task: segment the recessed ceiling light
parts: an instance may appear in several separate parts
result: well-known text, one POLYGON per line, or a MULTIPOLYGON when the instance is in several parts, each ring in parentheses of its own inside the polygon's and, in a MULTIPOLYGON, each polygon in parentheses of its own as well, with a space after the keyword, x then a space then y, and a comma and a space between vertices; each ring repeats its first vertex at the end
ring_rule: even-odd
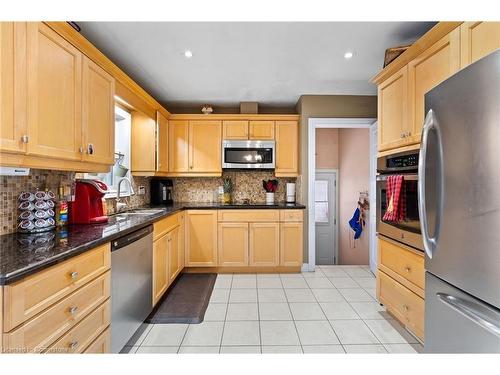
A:
POLYGON ((192 58, 193 54, 191 50, 188 50, 184 51, 184 56, 189 59, 190 58, 192 58))
POLYGON ((345 53, 344 56, 345 59, 351 59, 354 55, 354 53, 350 51, 349 51, 345 53))

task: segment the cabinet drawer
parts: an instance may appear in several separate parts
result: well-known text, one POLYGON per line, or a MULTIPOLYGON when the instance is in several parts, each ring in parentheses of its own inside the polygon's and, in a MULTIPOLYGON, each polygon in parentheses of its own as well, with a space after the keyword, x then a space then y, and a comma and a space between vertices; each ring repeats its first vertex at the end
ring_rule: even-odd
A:
POLYGON ((425 304, 423 299, 384 273, 378 270, 378 277, 377 281, 378 285, 378 294, 380 302, 384 304, 392 314, 412 331, 421 339, 423 340, 424 336, 424 309, 425 304))
POLYGON ((380 264, 388 268, 415 285, 422 289, 425 287, 425 278, 424 261, 423 257, 403 248, 389 242, 379 239, 380 264))
POLYGON ((181 221, 181 215, 180 213, 176 213, 176 214, 169 216, 154 223, 153 226, 154 230, 153 231, 153 236, 154 240, 155 240, 161 237, 168 232, 177 226, 179 226, 181 221))
POLYGON ((14 328, 87 283, 106 271, 110 269, 110 247, 109 243, 39 272, 20 281, 4 287, 4 332, 8 332, 14 328))
POLYGON ((47 349, 50 344, 68 330, 84 318, 90 312, 109 298, 110 294, 110 272, 106 272, 105 274, 92 281, 78 290, 25 323, 11 332, 4 334, 4 350, 12 352, 20 351, 39 352, 47 349))
POLYGON ((296 210, 288 209, 286 210, 280 210, 280 221, 291 222, 302 222, 303 220, 303 211, 301 210, 296 210))
POLYGON ((79 324, 74 327, 48 348, 47 353, 55 353, 59 354, 74 353, 81 353, 110 325, 110 301, 108 300, 82 320, 79 324))
POLYGON ((83 353, 86 354, 105 354, 110 352, 110 343, 111 339, 110 334, 110 328, 107 328, 104 332, 100 334, 100 336, 85 349, 83 353))
POLYGON ((257 210, 259 209, 232 210, 218 210, 218 221, 221 222, 275 222, 279 221, 279 210, 269 209, 257 210))

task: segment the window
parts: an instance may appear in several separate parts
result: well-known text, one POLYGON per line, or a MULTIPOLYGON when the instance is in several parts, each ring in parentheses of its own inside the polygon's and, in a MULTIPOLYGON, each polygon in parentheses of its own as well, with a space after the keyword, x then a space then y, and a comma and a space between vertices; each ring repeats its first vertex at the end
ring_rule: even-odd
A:
POLYGON ((328 200, 329 192, 329 180, 315 180, 315 222, 320 223, 328 223, 330 214, 329 211, 329 198, 328 200))
MULTIPOLYGON (((85 178, 101 180, 108 185, 109 192, 106 194, 105 198, 111 198, 116 197, 117 194, 118 184, 122 178, 126 177, 131 179, 130 166, 131 134, 131 117, 130 113, 121 108, 116 106, 115 109, 115 164, 110 169, 109 173, 86 173, 85 178)), ((121 191, 120 195, 123 197, 133 195, 134 192, 126 181, 121 187, 121 191)))

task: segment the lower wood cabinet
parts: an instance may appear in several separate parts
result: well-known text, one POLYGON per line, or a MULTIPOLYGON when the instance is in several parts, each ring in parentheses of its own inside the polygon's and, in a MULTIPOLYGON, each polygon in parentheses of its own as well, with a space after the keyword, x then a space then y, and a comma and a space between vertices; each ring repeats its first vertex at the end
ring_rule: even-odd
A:
POLYGON ((104 332, 100 334, 98 338, 87 347, 84 351, 85 354, 105 354, 110 352, 111 337, 110 332, 110 328, 107 328, 104 332))
POLYGON ((303 262, 303 222, 285 222, 280 224, 280 266, 302 266, 303 262))
POLYGON ((167 235, 168 247, 167 254, 168 252, 168 284, 170 285, 180 273, 183 267, 181 263, 181 258, 180 251, 181 253, 180 244, 180 238, 182 237, 180 231, 180 227, 176 227, 167 235))
POLYGON ((281 225, 277 222, 265 223, 250 223, 250 233, 249 237, 250 249, 249 247, 250 255, 250 266, 279 266, 279 254, 280 248, 279 243, 280 238, 279 230, 281 225))
POLYGON ((222 222, 218 224, 218 266, 232 266, 234 267, 248 266, 249 262, 249 224, 245 222, 241 223, 222 222))
POLYGON ((157 303, 164 293, 168 287, 169 278, 168 275, 168 239, 167 234, 158 239, 153 242, 153 276, 152 274, 153 284, 152 303, 153 307, 157 303))
POLYGON ((185 244, 186 250, 185 255, 185 266, 192 267, 213 267, 217 266, 217 210, 189 210, 185 212, 185 244))

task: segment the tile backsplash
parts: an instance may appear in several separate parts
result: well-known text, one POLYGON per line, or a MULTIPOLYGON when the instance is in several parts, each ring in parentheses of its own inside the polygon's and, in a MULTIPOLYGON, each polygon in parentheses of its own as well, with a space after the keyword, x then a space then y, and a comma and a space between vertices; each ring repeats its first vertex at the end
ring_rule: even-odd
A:
MULTIPOLYGON (((222 183, 222 178, 231 178, 234 185, 233 198, 234 202, 241 202, 246 199, 253 203, 265 201, 265 192, 262 186, 262 180, 275 178, 272 171, 225 171, 222 177, 196 177, 172 178, 174 185, 174 202, 212 202, 214 198, 214 192, 222 183)), ((0 200, 1 204, 0 215, 0 235, 16 232, 17 220, 17 198, 22 191, 51 190, 56 193, 60 185, 66 186, 71 184, 75 177, 80 177, 74 172, 31 169, 29 176, 0 176, 0 200)), ((149 190, 150 178, 146 177, 132 177, 132 183, 136 193, 139 185, 145 186, 146 190, 145 195, 135 195, 130 198, 129 204, 130 208, 135 208, 148 205, 150 196, 149 190)), ((275 198, 277 202, 285 202, 286 182, 300 182, 293 178, 276 178, 279 182, 275 198)), ((107 201, 108 214, 114 214, 114 206, 111 198, 107 201)), ((300 190, 298 185, 296 195, 299 202, 300 190)))

